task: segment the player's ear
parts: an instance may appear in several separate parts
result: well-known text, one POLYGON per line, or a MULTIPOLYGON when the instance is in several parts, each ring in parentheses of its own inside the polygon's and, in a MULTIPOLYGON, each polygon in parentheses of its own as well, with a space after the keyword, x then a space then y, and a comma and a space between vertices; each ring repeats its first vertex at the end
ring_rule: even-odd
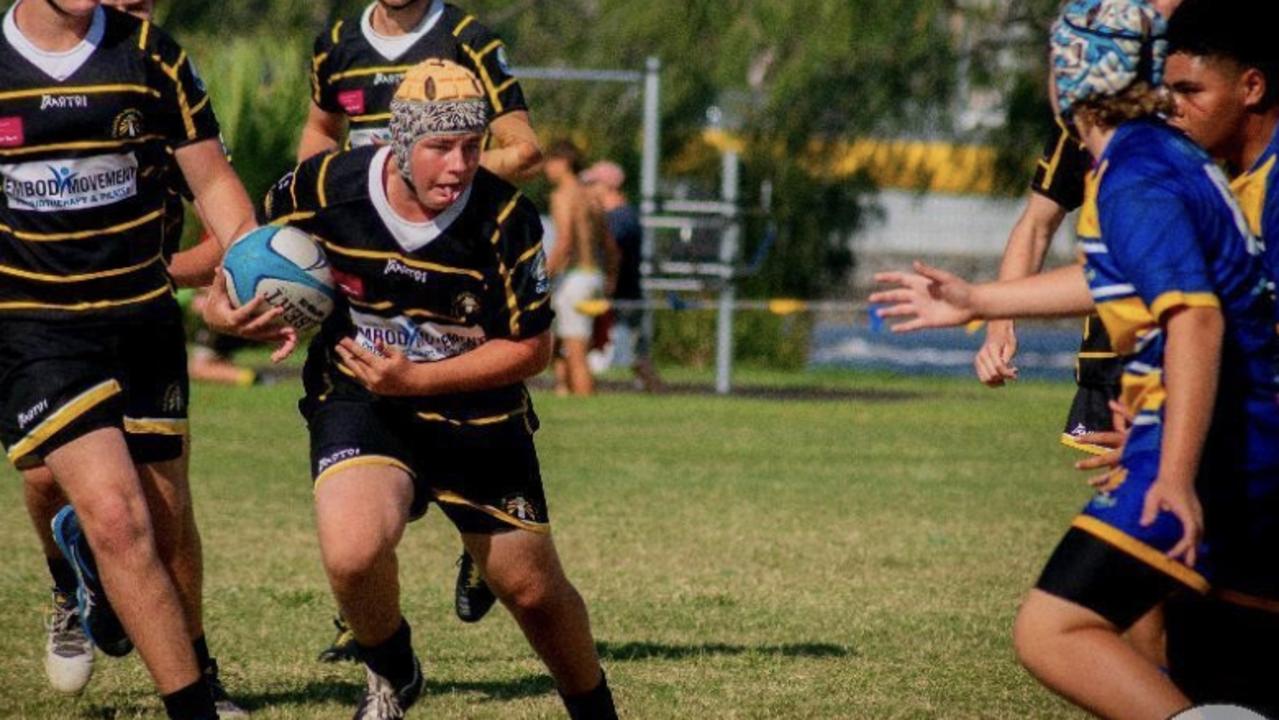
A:
POLYGON ((1241 75, 1239 80, 1243 95, 1243 101, 1246 108, 1250 110, 1258 109, 1265 103, 1270 91, 1265 73, 1254 67, 1246 67, 1241 75))

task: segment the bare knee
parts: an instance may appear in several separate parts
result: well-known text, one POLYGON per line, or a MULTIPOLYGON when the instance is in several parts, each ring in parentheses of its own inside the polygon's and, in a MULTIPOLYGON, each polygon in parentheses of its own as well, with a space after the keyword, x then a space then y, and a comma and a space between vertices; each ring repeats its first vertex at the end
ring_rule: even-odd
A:
POLYGON ((512 573, 510 577, 500 577, 488 579, 488 583, 495 593, 513 613, 537 613, 550 612, 556 606, 567 598, 576 597, 576 591, 562 575, 545 572, 528 571, 516 574, 512 573))
POLYGON ((101 497, 77 507, 76 511, 95 552, 100 557, 118 557, 136 552, 140 549, 151 547, 150 538, 151 528, 142 498, 101 497))
POLYGON ((363 583, 375 569, 380 561, 394 552, 394 544, 387 542, 366 542, 338 541, 327 543, 323 546, 323 556, 325 568, 331 582, 335 587, 346 588, 357 586, 363 583))

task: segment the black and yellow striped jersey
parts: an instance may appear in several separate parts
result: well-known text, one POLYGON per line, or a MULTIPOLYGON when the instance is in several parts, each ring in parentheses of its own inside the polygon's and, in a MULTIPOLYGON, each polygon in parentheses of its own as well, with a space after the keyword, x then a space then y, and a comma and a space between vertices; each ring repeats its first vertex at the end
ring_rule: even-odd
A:
POLYGON ((1053 201, 1067 211, 1077 210, 1083 203, 1086 177, 1092 166, 1091 157, 1080 141, 1073 137, 1062 121, 1058 117, 1054 132, 1044 150, 1031 183, 1032 191, 1053 201))
POLYGON ((172 287, 163 260, 167 203, 171 201, 173 151, 185 145, 219 137, 218 125, 204 88, 183 51, 174 41, 150 24, 120 12, 99 7, 76 66, 51 68, 20 34, 10 8, 0 44, 0 177, 0 318, 113 321, 144 319, 173 309, 172 287))
MULTIPOLYGON (((341 373, 332 349, 342 337, 352 337, 369 349, 394 348, 416 362, 435 362, 460 355, 494 339, 527 339, 548 331, 553 318, 539 212, 516 188, 481 168, 470 188, 447 210, 428 223, 408 223, 391 210, 383 180, 391 155, 390 147, 366 148, 312 157, 269 190, 263 209, 267 222, 293 225, 314 235, 324 248, 342 299, 311 346, 309 364, 321 363, 334 392, 367 398, 369 394, 341 373)), ((528 399, 522 383, 490 391, 411 399, 414 409, 423 419, 472 424, 527 411, 528 399)))
POLYGON ((475 73, 483 85, 494 117, 528 108, 521 87, 511 73, 505 46, 500 38, 456 6, 435 0, 417 28, 405 36, 381 37, 373 29, 370 18, 376 3, 371 4, 360 17, 342 19, 316 38, 312 67, 313 103, 326 112, 345 115, 349 122, 347 148, 387 142, 391 100, 407 69, 426 59, 439 58, 455 61, 475 73))

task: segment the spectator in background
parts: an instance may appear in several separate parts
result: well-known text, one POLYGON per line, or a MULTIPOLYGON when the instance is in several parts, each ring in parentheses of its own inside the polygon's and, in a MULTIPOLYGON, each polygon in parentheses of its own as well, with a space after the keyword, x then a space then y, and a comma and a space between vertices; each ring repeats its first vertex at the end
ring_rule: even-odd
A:
POLYGON ((545 164, 545 174, 554 188, 550 197, 550 206, 556 241, 548 256, 547 267, 549 274, 559 280, 551 301, 556 314, 555 334, 559 347, 555 363, 556 389, 558 394, 591 395, 594 391, 594 382, 587 361, 594 323, 592 318, 578 309, 580 303, 612 294, 617 285, 618 269, 618 248, 609 235, 602 214, 578 176, 582 169, 582 153, 569 141, 559 141, 550 149, 545 164))
MULTIPOLYGON (((641 273, 642 229, 638 212, 622 190, 627 176, 620 166, 610 161, 599 161, 585 171, 581 177, 597 206, 604 214, 607 230, 620 255, 617 282, 610 299, 617 301, 633 302, 642 300, 641 273)), ((625 307, 616 310, 616 321, 613 326, 614 364, 630 366, 643 389, 648 392, 660 392, 662 385, 651 359, 649 344, 642 327, 643 309, 625 307)))

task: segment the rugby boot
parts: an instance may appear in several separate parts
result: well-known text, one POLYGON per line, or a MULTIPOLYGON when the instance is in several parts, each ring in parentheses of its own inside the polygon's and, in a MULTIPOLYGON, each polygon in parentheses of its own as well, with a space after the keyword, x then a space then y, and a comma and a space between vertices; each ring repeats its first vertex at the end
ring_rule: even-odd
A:
POLYGON ((236 704, 230 697, 220 679, 217 663, 215 659, 211 659, 209 667, 204 670, 204 674, 217 710, 220 720, 228 720, 234 718, 250 718, 250 713, 236 704))
POLYGON ((52 592, 52 609, 47 622, 47 636, 45 660, 45 672, 52 686, 61 693, 75 694, 81 692, 90 680, 94 665, 94 647, 80 625, 76 599, 55 588, 52 592))
POLYGON ((337 634, 332 644, 318 655, 319 661, 328 663, 359 660, 359 654, 354 634, 341 615, 333 617, 333 623, 337 630, 337 634))
POLYGON ((480 621, 489 611, 496 601, 496 597, 483 578, 478 567, 468 552, 463 551, 457 562, 458 572, 455 588, 455 611, 458 618, 464 622, 473 623, 480 621))
POLYGON ((414 656, 413 676, 408 683, 400 687, 396 687, 386 678, 376 673, 366 665, 367 685, 365 694, 356 710, 353 720, 401 720, 406 717, 406 712, 418 699, 424 687, 424 678, 418 658, 414 656))
POLYGON ((131 652, 133 645, 110 604, 106 592, 101 584, 91 550, 73 508, 69 504, 59 511, 52 522, 52 535, 63 554, 71 563, 78 579, 77 602, 80 624, 89 640, 106 654, 113 657, 123 657, 131 652))

